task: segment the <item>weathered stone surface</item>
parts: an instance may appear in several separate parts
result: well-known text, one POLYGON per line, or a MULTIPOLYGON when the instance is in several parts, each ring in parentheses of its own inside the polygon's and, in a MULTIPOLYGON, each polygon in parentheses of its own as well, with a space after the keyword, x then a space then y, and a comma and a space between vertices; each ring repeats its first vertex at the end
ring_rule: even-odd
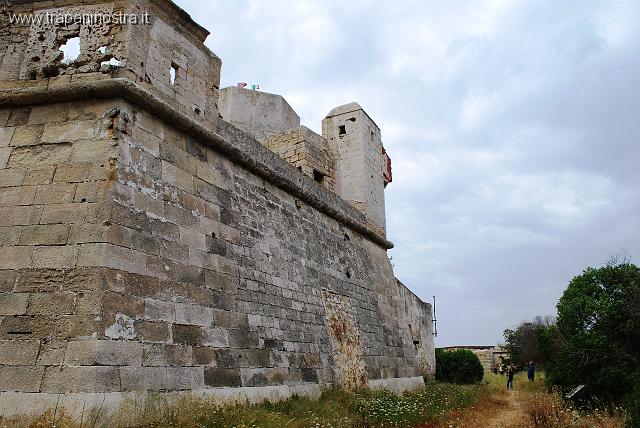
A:
POLYGON ((202 367, 140 367, 136 368, 128 367, 120 367, 120 375, 123 391, 142 391, 146 390, 157 391, 163 391, 196 389, 204 387, 204 371, 202 367))
POLYGON ((35 365, 40 347, 40 342, 32 340, 0 340, 0 365, 10 366, 15 365, 26 366, 35 365))
POLYGON ((255 387, 263 386, 280 385, 284 383, 288 372, 288 370, 283 368, 261 368, 257 369, 253 368, 244 368, 240 369, 243 386, 251 386, 255 387))
MULTIPOLYGON (((9 168, 0 170, 0 187, 7 187, 18 186, 22 184, 25 178, 26 172, 21 169, 9 168)), ((27 185, 29 183, 24 183, 27 185)))
POLYGON ((17 271, 13 270, 0 270, 0 292, 6 292, 13 291, 16 283, 17 275, 17 271))
POLYGON ((40 138, 44 130, 43 125, 29 125, 25 126, 16 127, 11 140, 11 146, 25 146, 36 145, 40 143, 40 138))
MULTIPOLYGON (((23 227, 20 236, 19 245, 64 245, 67 241, 70 227, 68 225, 54 224, 52 225, 31 225, 23 227)), ((64 267, 62 266, 53 266, 56 267, 64 267)))
POLYGON ((182 303, 175 303, 175 318, 177 323, 181 324, 185 324, 205 326, 211 326, 213 319, 213 309, 209 307, 198 305, 194 305, 182 303))
MULTIPOLYGON (((37 204, 51 204, 68 203, 73 201, 77 185, 70 183, 58 183, 54 184, 42 185, 38 187, 34 203, 37 204)), ((92 182, 92 186, 96 186, 92 182)))
POLYGON ((47 293, 31 293, 29 303, 28 314, 52 316, 59 314, 72 314, 74 306, 74 295, 70 293, 60 292, 49 292, 47 293))
POLYGON ((40 352, 38 356, 37 363, 38 366, 60 366, 63 364, 67 345, 67 342, 63 341, 44 341, 41 345, 40 352))
POLYGON ((4 293, 0 293, 0 315, 21 315, 26 314, 28 304, 29 300, 29 293, 14 293, 6 292, 4 293))
POLYGON ((34 202, 35 192, 35 187, 8 187, 6 188, 0 188, 0 206, 30 205, 34 202))
POLYGON ((144 314, 146 319, 156 321, 176 321, 176 307, 175 303, 170 303, 158 300, 152 299, 145 299, 144 308, 144 314))
POLYGON ((68 116, 68 111, 69 109, 67 105, 60 105, 58 109, 53 110, 45 106, 34 106, 31 111, 29 118, 29 124, 46 124, 50 123, 63 122, 67 120, 68 116))
POLYGON ((0 391, 38 392, 40 391, 40 387, 43 377, 44 367, 10 366, 0 366, 0 391))
POLYGON ((83 341, 72 341, 68 343, 64 364, 71 366, 92 366, 96 365, 103 366, 141 366, 143 357, 143 347, 141 343, 123 341, 85 340, 83 341))
POLYGON ((161 322, 143 321, 139 321, 135 323, 135 330, 137 334, 141 341, 146 342, 167 342, 169 339, 169 327, 167 323, 161 322))
POLYGON ((87 210, 87 204, 63 203, 62 204, 48 205, 44 206, 41 219, 41 224, 62 223, 80 223, 84 221, 87 210))
MULTIPOLYGON (((32 258, 32 266, 35 268, 72 268, 76 266, 78 255, 78 248, 74 246, 66 246, 62 247, 58 246, 40 246, 34 248, 32 258)), ((55 238, 55 236, 50 238, 51 239, 55 238)))
POLYGON ((144 346, 144 351, 143 366, 191 366, 192 358, 192 348, 188 346, 178 345, 153 344, 144 346))
POLYGON ((1 149, 0 147, 0 169, 5 168, 7 167, 10 156, 12 151, 11 148, 6 147, 2 147, 1 149))
POLYGON ((16 206, 14 207, 0 207, 0 226, 27 225, 34 224, 38 224, 42 214, 43 208, 39 206, 16 206))
POLYGON ((16 128, 14 127, 0 127, 0 147, 7 147, 13 136, 15 132, 16 128))
POLYGON ((240 369, 230 369, 208 368, 204 372, 204 376, 205 384, 210 387, 223 387, 225 386, 238 387, 242 386, 242 381, 240 371, 240 369))
MULTIPOLYGON (((25 147, 18 147, 13 149, 6 165, 10 167, 33 168, 40 168, 52 165, 58 165, 67 161, 70 159, 72 152, 71 144, 66 143, 64 144, 31 146, 25 147)), ((9 149, 0 149, 0 168, 2 164, 3 153, 6 151, 8 156, 9 149)))
POLYGON ((90 140, 96 136, 96 123, 93 121, 72 121, 69 122, 47 126, 41 139, 42 143, 50 143, 71 142, 79 140, 90 140))
POLYGON ((42 381, 41 392, 58 393, 91 392, 109 392, 120 391, 120 382, 118 368, 114 367, 110 367, 91 366, 89 367, 46 367, 42 381))

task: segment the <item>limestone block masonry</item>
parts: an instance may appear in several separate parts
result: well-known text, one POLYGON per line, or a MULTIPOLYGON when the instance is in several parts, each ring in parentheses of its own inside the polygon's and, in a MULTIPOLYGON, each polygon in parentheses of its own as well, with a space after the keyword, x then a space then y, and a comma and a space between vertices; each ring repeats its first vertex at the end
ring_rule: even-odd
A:
POLYGON ((0 17, 0 298, 0 415, 36 413, 57 405, 78 413, 94 405, 109 409, 148 390, 174 395, 189 393, 231 400, 279 400, 295 393, 316 396, 323 387, 388 387, 398 391, 423 386, 422 376, 434 373, 430 308, 395 279, 386 251, 393 246, 364 213, 284 160, 249 135, 220 118, 217 103, 221 61, 202 44, 208 33, 169 0, 41 1, 14 0, 5 4, 0 17), (10 23, 9 14, 81 13, 89 10, 151 14, 150 25, 107 24, 88 28, 78 24, 10 23), (81 57, 67 64, 56 52, 69 38, 80 37, 81 57), (104 63, 117 58, 118 66, 104 63))

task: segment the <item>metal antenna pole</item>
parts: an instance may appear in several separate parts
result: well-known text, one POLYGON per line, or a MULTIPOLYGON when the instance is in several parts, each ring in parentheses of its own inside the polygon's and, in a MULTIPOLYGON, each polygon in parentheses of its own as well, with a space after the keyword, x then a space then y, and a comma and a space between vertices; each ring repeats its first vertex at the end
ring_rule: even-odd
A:
POLYGON ((438 334, 437 327, 436 308, 436 298, 434 294, 433 299, 433 322, 434 330, 433 334, 436 338, 438 334))

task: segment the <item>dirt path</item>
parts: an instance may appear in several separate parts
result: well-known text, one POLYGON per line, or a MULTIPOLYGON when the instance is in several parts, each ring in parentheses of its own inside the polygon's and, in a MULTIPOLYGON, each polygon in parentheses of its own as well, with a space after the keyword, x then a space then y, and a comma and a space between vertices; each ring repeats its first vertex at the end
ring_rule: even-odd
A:
POLYGON ((487 427, 494 428, 515 427, 523 418, 523 412, 521 404, 516 398, 514 391, 507 391, 504 397, 507 403, 507 407, 497 415, 494 419, 490 421, 487 427))

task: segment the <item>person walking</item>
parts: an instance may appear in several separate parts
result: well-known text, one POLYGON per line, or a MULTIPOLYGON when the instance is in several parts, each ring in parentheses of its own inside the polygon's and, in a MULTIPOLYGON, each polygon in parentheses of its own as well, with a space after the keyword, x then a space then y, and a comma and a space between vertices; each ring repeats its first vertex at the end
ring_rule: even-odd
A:
POLYGON ((528 370, 527 374, 528 378, 529 381, 534 382, 535 380, 535 375, 536 367, 534 362, 532 361, 531 360, 528 364, 528 370))
POLYGON ((506 375, 507 377, 507 389, 509 390, 513 390, 513 389, 514 369, 512 365, 509 365, 507 369, 506 375))

